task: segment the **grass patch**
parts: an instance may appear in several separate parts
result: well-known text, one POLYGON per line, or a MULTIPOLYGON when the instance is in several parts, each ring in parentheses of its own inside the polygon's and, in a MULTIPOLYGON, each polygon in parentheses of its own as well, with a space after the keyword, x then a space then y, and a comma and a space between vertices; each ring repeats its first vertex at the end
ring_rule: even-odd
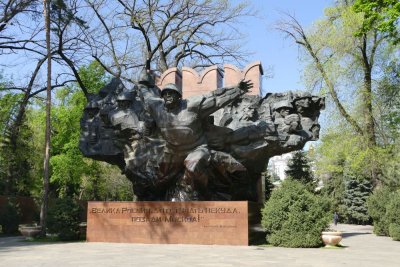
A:
POLYGON ((343 249, 348 247, 349 246, 344 246, 339 244, 335 246, 327 246, 321 248, 323 249, 343 249))

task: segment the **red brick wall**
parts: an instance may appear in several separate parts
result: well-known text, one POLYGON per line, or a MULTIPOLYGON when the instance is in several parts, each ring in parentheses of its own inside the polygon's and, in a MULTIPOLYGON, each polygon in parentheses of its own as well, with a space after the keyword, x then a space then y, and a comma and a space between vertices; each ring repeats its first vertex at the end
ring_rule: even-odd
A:
POLYGON ((199 74, 196 70, 187 67, 183 67, 181 72, 178 68, 171 68, 164 72, 157 80, 157 84, 161 89, 168 83, 174 83, 183 88, 183 99, 195 95, 201 95, 221 87, 234 85, 243 79, 252 81, 254 86, 249 94, 254 95, 259 95, 262 87, 261 78, 263 71, 262 66, 259 60, 248 65, 242 70, 233 65, 229 64, 224 64, 224 70, 219 69, 218 66, 211 66, 203 70, 203 72, 199 74))

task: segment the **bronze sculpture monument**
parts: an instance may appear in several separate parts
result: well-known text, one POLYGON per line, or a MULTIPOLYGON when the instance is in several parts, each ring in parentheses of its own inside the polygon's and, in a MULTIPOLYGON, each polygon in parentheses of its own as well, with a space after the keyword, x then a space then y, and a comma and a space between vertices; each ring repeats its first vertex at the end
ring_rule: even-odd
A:
POLYGON ((133 184, 135 194, 139 200, 182 201, 207 200, 257 200, 257 182, 271 157, 303 148, 307 141, 318 139, 319 133, 318 115, 324 107, 324 99, 305 93, 292 93, 268 94, 264 97, 246 94, 253 86, 250 81, 241 81, 235 86, 222 87, 204 95, 182 99, 182 89, 174 83, 166 84, 161 90, 155 86, 154 77, 144 70, 140 75, 139 84, 128 90, 119 79, 115 78, 90 100, 85 109, 81 122, 81 132, 80 149, 85 156, 117 165, 133 184), (218 110, 220 115, 215 115, 218 110))

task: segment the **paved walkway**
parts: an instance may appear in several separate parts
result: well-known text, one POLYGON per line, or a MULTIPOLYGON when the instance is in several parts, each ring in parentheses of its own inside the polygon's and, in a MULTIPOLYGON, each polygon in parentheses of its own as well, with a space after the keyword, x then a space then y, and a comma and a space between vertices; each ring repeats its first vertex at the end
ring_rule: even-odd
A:
POLYGON ((328 267, 351 266, 373 267, 380 266, 391 267, 400 266, 400 242, 393 241, 387 237, 379 237, 372 234, 372 226, 337 225, 337 229, 344 232, 344 238, 341 243, 346 248, 338 249, 299 249, 251 246, 247 247, 241 246, 174 245, 157 245, 78 242, 72 243, 48 243, 26 242, 20 237, 0 238, 0 267, 28 267, 32 266, 55 267, 80 267, 92 266, 97 267, 116 266, 120 267, 137 266, 145 267, 150 266, 201 266, 205 267, 214 266, 222 267, 241 266, 300 266, 304 267, 309 266, 328 267))

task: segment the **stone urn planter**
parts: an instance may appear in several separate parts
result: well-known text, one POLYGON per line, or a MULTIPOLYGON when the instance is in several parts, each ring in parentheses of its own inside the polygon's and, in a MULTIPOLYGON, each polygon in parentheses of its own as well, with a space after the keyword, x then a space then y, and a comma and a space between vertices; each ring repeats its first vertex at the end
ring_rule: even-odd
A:
POLYGON ((322 240, 326 247, 333 246, 337 246, 342 239, 342 232, 336 231, 323 231, 321 235, 322 240))
POLYGON ((41 226, 35 225, 20 225, 19 228, 20 233, 27 239, 32 239, 38 236, 40 236, 39 235, 41 231, 41 226))

